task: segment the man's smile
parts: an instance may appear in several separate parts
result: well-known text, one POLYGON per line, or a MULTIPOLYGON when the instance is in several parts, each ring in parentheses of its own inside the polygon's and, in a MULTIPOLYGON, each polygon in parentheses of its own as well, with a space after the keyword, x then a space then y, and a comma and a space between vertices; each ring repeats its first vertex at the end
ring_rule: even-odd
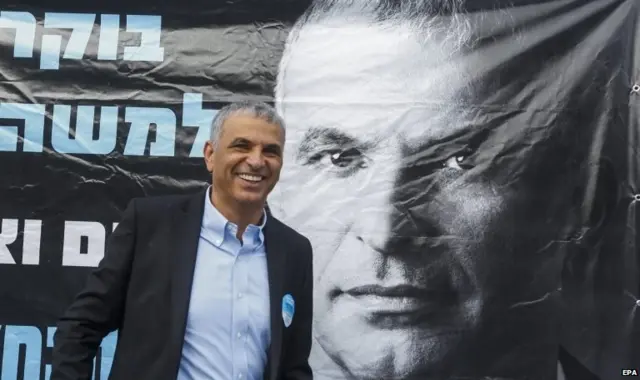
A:
POLYGON ((265 178, 264 176, 253 174, 244 173, 240 173, 236 175, 242 179, 249 182, 254 183, 258 183, 264 180, 265 178))

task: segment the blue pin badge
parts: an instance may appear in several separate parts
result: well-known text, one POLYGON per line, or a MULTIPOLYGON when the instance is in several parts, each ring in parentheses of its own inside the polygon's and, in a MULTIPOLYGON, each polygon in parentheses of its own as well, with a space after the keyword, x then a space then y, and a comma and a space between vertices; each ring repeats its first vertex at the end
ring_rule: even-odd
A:
POLYGON ((289 327, 291 324, 294 316, 295 310, 295 302, 293 298, 290 294, 286 294, 282 300, 282 316, 284 323, 285 327, 289 327))

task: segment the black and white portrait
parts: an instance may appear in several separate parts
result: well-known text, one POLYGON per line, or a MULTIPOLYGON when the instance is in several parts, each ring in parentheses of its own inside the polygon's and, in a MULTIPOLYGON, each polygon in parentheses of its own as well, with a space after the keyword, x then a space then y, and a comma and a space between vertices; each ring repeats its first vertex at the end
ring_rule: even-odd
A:
POLYGON ((288 38, 277 77, 276 104, 288 127, 282 176, 269 201, 273 213, 310 238, 314 252, 314 344, 310 361, 317 379, 556 379, 563 266, 584 241, 595 245, 613 201, 600 155, 599 134, 607 122, 596 115, 613 112, 605 99, 608 88, 615 85, 615 72, 578 57, 607 52, 589 49, 590 32, 577 28, 560 38, 559 20, 569 16, 587 19, 590 9, 560 9, 560 2, 549 2, 548 7, 453 0, 319 0, 297 21, 288 38))

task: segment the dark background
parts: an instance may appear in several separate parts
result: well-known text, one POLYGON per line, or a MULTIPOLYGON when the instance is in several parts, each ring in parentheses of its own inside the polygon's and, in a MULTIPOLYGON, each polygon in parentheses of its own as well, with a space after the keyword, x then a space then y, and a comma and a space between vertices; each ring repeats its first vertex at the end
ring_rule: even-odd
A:
MULTIPOLYGON (((8 246, 18 265, 0 265, 0 325, 33 325, 45 329, 52 326, 82 285, 91 268, 61 267, 64 221, 98 221, 104 224, 108 235, 130 198, 141 196, 192 192, 206 183, 208 177, 201 158, 187 158, 196 132, 194 128, 181 128, 182 93, 197 92, 204 94, 205 108, 216 109, 227 102, 247 97, 271 101, 277 67, 288 29, 310 3, 302 0, 187 1, 105 0, 87 2, 74 0, 30 1, 0 4, 0 10, 29 11, 40 21, 46 11, 120 14, 123 23, 126 14, 161 15, 163 32, 161 45, 165 48, 165 63, 100 62, 91 56, 82 61, 61 60, 60 69, 53 71, 39 70, 39 53, 32 58, 12 58, 14 48, 4 39, 0 43, 0 102, 46 103, 49 114, 54 104, 118 105, 121 117, 126 106, 168 107, 176 111, 178 131, 176 157, 125 157, 121 154, 129 126, 120 122, 118 148, 112 154, 64 156, 51 150, 51 118, 45 122, 45 153, 0 152, 0 219, 20 219, 20 233, 26 218, 43 220, 40 266, 21 265, 23 236, 8 246), (202 27, 191 39, 180 32, 202 27)), ((640 370, 640 321, 637 310, 620 307, 619 300, 607 297, 613 293, 626 300, 640 293, 637 226, 640 221, 633 195, 638 194, 639 156, 638 94, 630 94, 625 120, 616 120, 617 124, 625 127, 624 138, 606 148, 629 160, 622 168, 626 177, 619 195, 629 201, 618 211, 623 217, 615 235, 624 243, 600 247, 597 259, 583 264, 594 264, 593 300, 598 305, 592 319, 600 320, 600 345, 592 350, 620 348, 621 362, 640 370), (606 330, 608 313, 618 313, 616 320, 627 320, 623 335, 611 335, 606 330), (630 284, 624 279, 636 279, 630 284)), ((625 45, 637 47, 619 58, 628 73, 629 88, 633 85, 639 63, 636 18, 622 25, 621 39, 634 39, 625 45)), ((574 356, 562 348, 560 355, 570 379, 589 380, 592 376, 574 356)), ((596 354, 583 360, 589 368, 608 368, 596 354)), ((469 7, 484 8, 493 2, 475 1, 469 7)), ((521 1, 511 3, 544 5, 542 1, 521 1)), ((619 373, 608 372, 602 379, 619 378, 619 373)), ((36 48, 42 32, 36 32, 36 48)), ((6 120, 0 120, 0 125, 12 125, 6 120)), ((579 337, 572 344, 580 346, 579 337)), ((46 351, 43 360, 48 361, 46 351)))

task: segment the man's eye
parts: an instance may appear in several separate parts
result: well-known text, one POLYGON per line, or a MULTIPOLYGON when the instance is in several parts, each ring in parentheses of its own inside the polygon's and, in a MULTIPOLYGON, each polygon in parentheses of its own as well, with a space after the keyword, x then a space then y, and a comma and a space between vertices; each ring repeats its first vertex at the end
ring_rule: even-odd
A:
POLYGON ((279 157, 280 155, 280 153, 278 151, 274 150, 264 150, 263 153, 264 155, 272 157, 279 157))

